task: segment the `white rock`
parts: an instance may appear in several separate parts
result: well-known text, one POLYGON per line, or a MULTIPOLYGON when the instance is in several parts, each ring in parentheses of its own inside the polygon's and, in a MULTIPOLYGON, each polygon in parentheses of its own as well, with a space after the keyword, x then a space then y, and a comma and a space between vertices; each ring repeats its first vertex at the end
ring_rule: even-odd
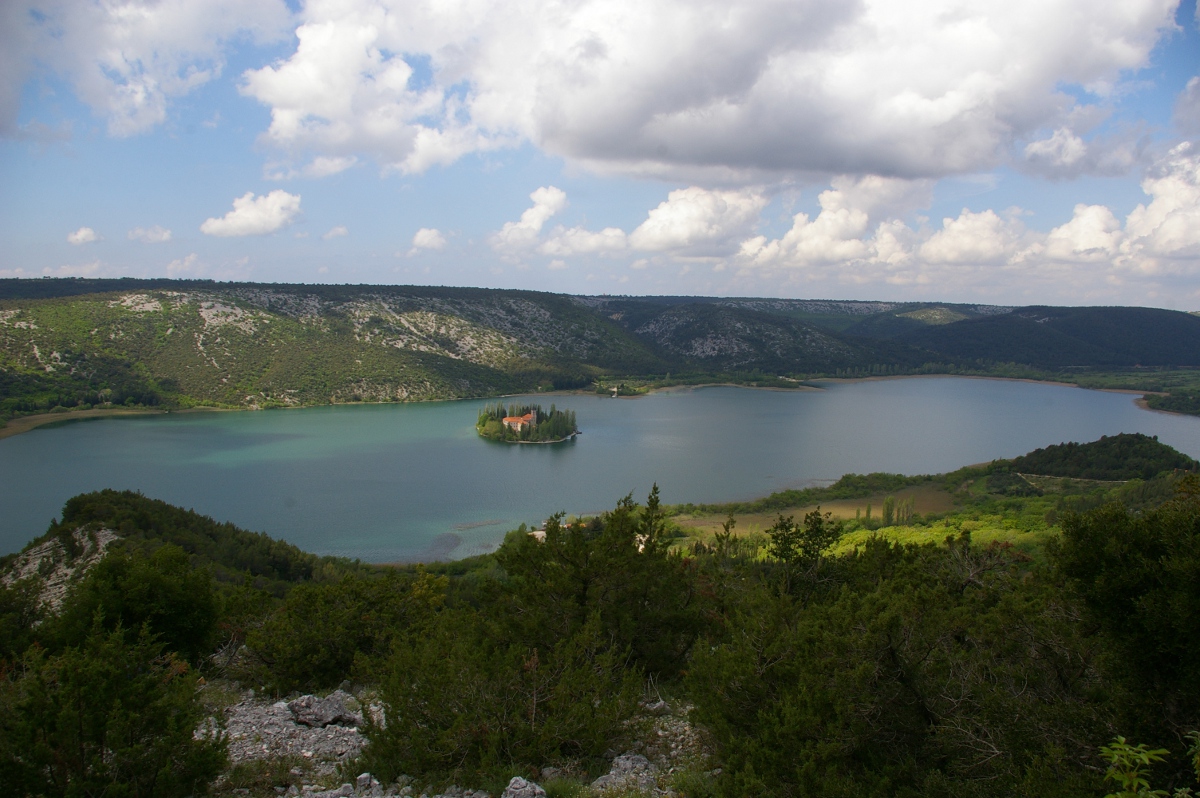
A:
POLYGON ((509 783, 502 794, 501 798, 546 798, 546 793, 538 784, 528 781, 521 777, 514 777, 509 783))

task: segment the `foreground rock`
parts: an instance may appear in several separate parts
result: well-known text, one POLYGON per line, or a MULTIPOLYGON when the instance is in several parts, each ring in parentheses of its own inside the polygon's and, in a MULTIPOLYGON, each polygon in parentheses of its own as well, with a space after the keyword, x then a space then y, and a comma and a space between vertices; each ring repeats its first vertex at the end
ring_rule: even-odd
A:
MULTIPOLYGON (((381 710, 377 705, 365 706, 349 693, 339 689, 324 697, 305 695, 288 702, 269 703, 255 700, 251 691, 224 711, 231 766, 261 760, 294 759, 300 765, 291 769, 291 778, 275 788, 277 794, 298 798, 487 798, 495 797, 484 791, 451 786, 438 792, 417 790, 408 776, 386 786, 365 772, 352 782, 338 784, 337 775, 368 743, 359 730, 366 713, 379 718, 381 710)), ((673 707, 661 701, 644 703, 640 722, 644 724, 628 752, 613 759, 608 772, 591 782, 591 795, 603 797, 633 793, 668 798, 677 794, 669 786, 675 772, 706 770, 710 750, 704 735, 687 720, 687 705, 673 707)), ((516 776, 510 782, 499 798, 547 798, 541 785, 516 776)), ((541 781, 563 778, 573 780, 583 775, 548 767, 541 772, 541 781)), ((216 794, 247 794, 242 790, 231 792, 217 784, 216 794)), ((210 733, 215 724, 200 728, 196 734, 210 733)))
POLYGON ((513 777, 502 794, 501 798, 546 798, 547 794, 541 786, 533 782, 527 780, 521 777, 513 777))
POLYGON ((339 689, 324 698, 320 698, 312 695, 306 695, 287 703, 287 707, 297 723, 313 728, 322 729, 332 725, 359 727, 363 722, 362 715, 352 711, 350 707, 355 707, 359 704, 353 696, 339 689))
POLYGON ((345 698, 353 698, 339 691, 325 699, 306 695, 290 703, 280 702, 269 704, 254 700, 251 694, 225 710, 225 721, 231 765, 252 761, 294 757, 304 760, 311 775, 318 779, 332 776, 341 764, 357 756, 367 743, 357 727, 362 717, 347 710, 345 698))
POLYGON ((623 793, 636 790, 652 794, 657 785, 659 768, 650 762, 646 757, 639 754, 625 754, 614 759, 609 773, 601 776, 592 782, 592 789, 601 795, 617 792, 623 793))

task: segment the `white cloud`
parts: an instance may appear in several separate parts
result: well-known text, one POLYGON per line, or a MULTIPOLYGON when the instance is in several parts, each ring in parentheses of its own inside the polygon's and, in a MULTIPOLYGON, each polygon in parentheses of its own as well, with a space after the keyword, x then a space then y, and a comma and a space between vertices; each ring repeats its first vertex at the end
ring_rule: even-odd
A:
POLYGON ((625 249, 628 243, 626 233, 618 228, 611 227, 595 232, 579 227, 567 229, 559 225, 538 248, 542 254, 554 256, 567 256, 581 254, 592 254, 618 252, 625 249))
POLYGON ((645 251, 686 250, 702 254, 715 254, 722 251, 729 251, 736 246, 736 240, 752 229, 768 200, 756 190, 728 191, 714 191, 694 186, 670 192, 666 201, 650 211, 646 220, 629 235, 629 242, 634 249, 645 251))
MULTIPOLYGON (((415 3, 405 0, 307 0, 293 16, 284 0, 9 0, 0 8, 0 134, 17 135, 20 96, 35 62, 70 82, 77 97, 107 120, 112 135, 135 135, 165 121, 172 101, 221 76, 232 42, 275 42, 294 31, 294 50, 269 65, 243 72, 239 88, 271 110, 271 123, 262 138, 282 159, 267 171, 276 177, 334 175, 369 157, 387 169, 418 173, 470 153, 527 143, 595 170, 747 184, 846 173, 915 177, 976 172, 1015 156, 1030 169, 1058 176, 1119 173, 1140 164, 1141 145, 1131 141, 1096 142, 1075 125, 1083 105, 1071 95, 1089 91, 1101 106, 1119 96, 1121 82, 1148 63, 1153 48, 1172 27, 1178 0, 1133 0, 1099 4, 1085 0, 954 0, 829 2, 824 0, 585 0, 552 6, 533 0, 486 4, 473 0, 415 3)), ((1194 86, 1181 97, 1176 121, 1188 130, 1196 103, 1194 86)))
POLYGON ((739 253, 730 260, 740 280, 767 278, 852 285, 893 285, 932 288, 938 297, 974 295, 994 301, 1001 290, 1009 301, 1047 302, 1053 297, 1073 303, 1098 300, 1128 304, 1136 295, 1143 302, 1165 295, 1200 298, 1194 282, 1200 275, 1200 152, 1185 142, 1147 170, 1142 186, 1150 201, 1137 206, 1122 223, 1107 206, 1076 204, 1071 220, 1044 233, 1026 228, 1018 208, 1003 212, 964 209, 958 216, 943 219, 940 227, 910 227, 900 218, 877 208, 873 217, 863 209, 871 206, 871 191, 847 191, 836 186, 820 195, 822 210, 815 220, 798 213, 791 230, 778 239, 756 236, 743 241, 739 253))
POLYGON ((129 240, 133 240, 140 241, 144 243, 162 243, 170 241, 172 237, 172 232, 168 229, 156 225, 149 228, 136 227, 128 232, 127 236, 129 240))
MULTIPOLYGON (((781 239, 769 241, 762 235, 741 242, 740 258, 758 266, 828 264, 865 258, 871 254, 872 244, 865 237, 873 222, 892 219, 896 216, 927 205, 931 199, 932 187, 928 180, 911 181, 873 176, 858 178, 839 176, 832 181, 832 188, 819 194, 818 201, 822 209, 815 220, 801 212, 794 217, 792 227, 781 239)), ((884 261, 896 261, 900 256, 898 248, 904 235, 892 227, 883 226, 876 244, 884 261)))
POLYGON ((327 241, 335 238, 347 236, 349 234, 347 228, 343 225, 339 225, 332 228, 324 234, 322 235, 322 239, 327 241))
POLYGON ((414 235, 412 242, 412 250, 410 254, 414 254, 419 250, 423 249, 434 250, 442 250, 446 245, 447 241, 443 234, 438 230, 434 228, 421 228, 414 235))
POLYGON ((1178 268, 1170 265, 1170 261, 1186 261, 1193 269, 1200 258, 1200 155, 1190 143, 1183 143, 1170 152, 1142 182, 1142 188, 1153 200, 1147 205, 1138 205, 1127 218, 1123 251, 1133 257, 1142 271, 1154 271, 1164 268, 1178 268))
POLYGON ((1077 204, 1074 209, 1073 218, 1067 223, 1054 229, 1048 234, 1042 251, 1047 258, 1058 261, 1091 262, 1111 261, 1117 253, 1122 238, 1121 223, 1106 206, 1077 204))
POLYGON ((193 273, 198 263, 198 254, 192 253, 183 258, 173 260, 166 266, 167 275, 173 278, 193 273))
POLYGON ((1079 104, 1060 87, 1085 87, 1103 101, 1130 72, 1146 65, 1160 35, 1172 28, 1177 0, 1132 0, 1105 4, 1076 0, 928 0, 919 4, 872 0, 840 4, 814 0, 658 0, 586 0, 552 7, 533 0, 486 4, 461 0, 419 4, 396 0, 343 0, 306 4, 290 57, 243 75, 243 92, 270 107, 273 118, 265 139, 294 158, 368 156, 388 167, 414 173, 473 152, 524 141, 592 168, 645 174, 742 177, 855 172, 914 177, 977 171, 1001 162, 1016 143, 1064 125, 1079 104))
POLYGON ((519 221, 506 223, 490 240, 491 245, 496 251, 510 254, 531 249, 536 246, 540 232, 547 221, 562 210, 568 204, 565 192, 553 186, 539 187, 529 195, 534 204, 524 212, 519 221))
MULTIPOLYGON (((368 153, 387 166, 406 172, 420 172, 436 164, 450 163, 466 152, 487 148, 489 143, 458 119, 456 100, 444 88, 411 89, 413 70, 395 48, 406 35, 431 10, 352 1, 342 5, 310 4, 305 11, 306 22, 296 29, 297 49, 288 60, 244 73, 241 91, 272 107, 272 122, 264 138, 287 151, 315 151, 341 164, 355 152, 368 153), (435 127, 423 121, 432 118, 440 122, 435 127)), ((468 10, 446 7, 444 12, 468 15, 468 10)), ((403 51, 420 53, 427 42, 403 51)))
POLYGON ((358 162, 358 158, 353 156, 326 157, 322 156, 316 158, 303 170, 306 177, 325 177, 338 174, 352 167, 358 162))
POLYGON ((64 277, 90 277, 113 276, 113 270, 106 264, 98 259, 85 264, 65 264, 55 268, 45 266, 42 270, 43 276, 64 277))
POLYGON ((630 234, 613 226, 595 232, 580 226, 570 228, 559 225, 542 238, 541 233, 547 221, 566 206, 566 194, 555 187, 542 187, 530 195, 534 204, 523 213, 520 221, 507 223, 490 238, 495 251, 510 255, 534 251, 544 255, 561 258, 576 255, 614 254, 629 250, 667 252, 677 256, 712 256, 736 251, 738 240, 752 229, 768 199, 755 190, 735 191, 709 190, 695 186, 670 192, 667 199, 649 212, 645 221, 630 234))
POLYGON ((5 95, 22 87, 30 56, 36 52, 37 62, 70 81, 79 99, 107 120, 109 133, 118 137, 141 133, 165 120, 169 102, 218 77, 224 65, 224 53, 231 42, 247 35, 261 42, 276 40, 285 30, 290 16, 284 0, 20 0, 5 4, 0 32, 0 56, 5 89, 0 90, 0 128, 12 128, 18 110, 14 99, 5 95), (15 64, 3 64, 15 56, 23 59, 15 64))
POLYGON ((95 231, 89 227, 82 227, 67 235, 67 241, 74 245, 81 245, 97 241, 98 237, 95 231))
POLYGON ((1025 159, 1037 163, 1044 163, 1052 167, 1069 169, 1084 159, 1087 154, 1087 145, 1083 140, 1066 128, 1058 128, 1050 138, 1031 142, 1024 149, 1025 159))
POLYGON ((1087 174, 1109 176, 1124 175, 1140 163, 1144 162, 1148 142, 1144 137, 1138 138, 1131 131, 1116 137, 1097 137, 1087 142, 1069 128, 1059 128, 1050 137, 1030 142, 1023 150, 1025 170, 1048 177, 1071 179, 1087 174))
POLYGON ((228 237, 270 234, 290 224, 300 211, 301 197, 276 188, 267 195, 256 197, 251 191, 233 201, 233 210, 220 218, 209 218, 200 227, 202 232, 211 236, 228 237))
POLYGON ((974 213, 965 208, 957 218, 943 218, 943 228, 931 236, 920 248, 919 254, 924 261, 931 263, 960 264, 978 265, 1002 263, 1018 250, 1022 230, 1017 222, 1003 219, 992 210, 974 213))
POLYGON ((33 50, 33 35, 27 23, 32 5, 30 1, 10 0, 0 4, 0 75, 5 76, 0 82, 0 136, 15 136, 19 134, 17 122, 20 109, 21 93, 32 67, 30 56, 33 50))

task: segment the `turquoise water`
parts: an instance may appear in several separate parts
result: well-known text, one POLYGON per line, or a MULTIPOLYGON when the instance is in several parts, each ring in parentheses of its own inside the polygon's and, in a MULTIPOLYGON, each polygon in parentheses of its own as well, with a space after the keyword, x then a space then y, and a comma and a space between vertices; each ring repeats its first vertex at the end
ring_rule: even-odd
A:
POLYGON ((834 479, 848 472, 938 473, 1068 440, 1085 441, 1121 432, 1149 433, 1194 457, 1200 457, 1200 419, 1137 409, 1131 396, 1043 384, 956 378, 923 378, 832 384, 822 391, 764 391, 722 387, 663 393, 632 399, 573 396, 539 397, 576 411, 583 434, 573 442, 550 446, 515 446, 482 441, 472 429, 480 401, 328 407, 280 411, 145 416, 71 422, 0 440, 0 553, 15 551, 44 531, 69 496, 106 487, 129 489, 293 542, 306 550, 378 561, 459 557, 490 550, 517 524, 539 522, 553 512, 590 513, 610 508, 627 492, 642 501, 655 481, 666 503, 737 500, 834 479))

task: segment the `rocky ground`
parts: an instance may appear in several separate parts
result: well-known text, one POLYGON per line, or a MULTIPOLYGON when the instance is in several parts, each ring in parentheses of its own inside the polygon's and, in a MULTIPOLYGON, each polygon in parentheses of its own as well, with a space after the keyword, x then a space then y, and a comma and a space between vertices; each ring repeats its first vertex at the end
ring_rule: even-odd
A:
MULTIPOLYGON (((291 798, 383 798, 390 795, 405 798, 497 798, 488 791, 451 785, 435 790, 420 790, 407 775, 385 786, 367 772, 351 777, 353 762, 368 741, 360 730, 367 712, 377 717, 381 707, 340 689, 324 697, 305 695, 290 701, 273 702, 255 697, 252 691, 231 694, 227 685, 225 707, 219 710, 229 742, 230 769, 215 786, 214 795, 282 795, 291 798)), ((643 713, 631 723, 632 744, 627 752, 614 756, 608 772, 591 781, 585 796, 683 796, 673 785, 680 773, 707 775, 708 748, 703 733, 687 720, 687 705, 672 705, 660 699, 643 703, 643 713)), ((515 777, 499 798, 544 798, 546 793, 539 783, 574 781, 589 784, 582 773, 546 767, 535 782, 515 777)), ((195 732, 199 735, 211 734, 217 726, 216 716, 195 732)), ((209 692, 217 693, 221 688, 213 685, 209 692)))

